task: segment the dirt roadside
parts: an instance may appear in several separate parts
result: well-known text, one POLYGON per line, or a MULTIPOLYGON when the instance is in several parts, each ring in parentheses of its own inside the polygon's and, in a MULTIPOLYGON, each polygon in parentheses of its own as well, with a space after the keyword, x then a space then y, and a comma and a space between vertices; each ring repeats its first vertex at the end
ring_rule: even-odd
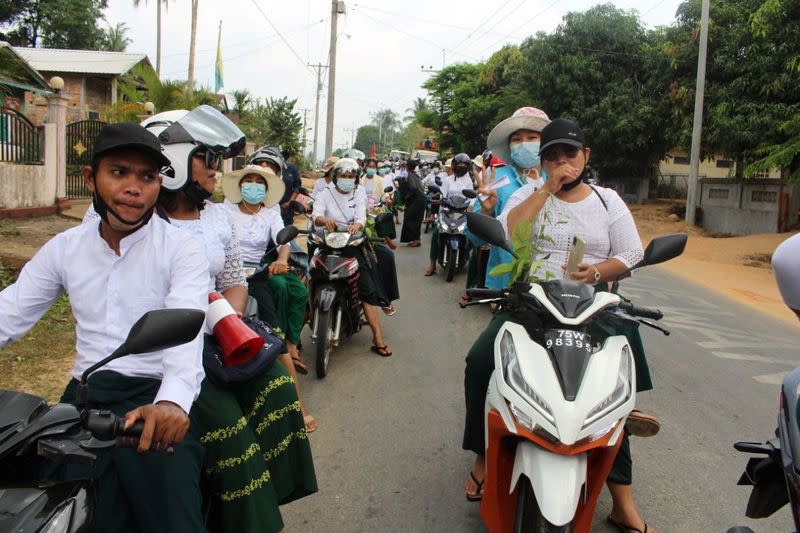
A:
MULTIPOLYGON (((796 318, 783 304, 774 281, 770 264, 771 254, 778 245, 793 234, 762 234, 740 237, 721 238, 708 236, 701 229, 688 227, 680 220, 674 221, 669 218, 672 202, 659 202, 631 208, 645 246, 655 236, 678 232, 687 232, 690 236, 686 251, 683 256, 660 267, 778 319, 796 324, 796 318)), ((56 234, 78 224, 87 206, 87 202, 76 204, 67 215, 17 219, 0 219, 0 263, 14 270, 19 268, 48 240, 56 234)), ((313 179, 304 179, 305 187, 313 186, 313 179)))

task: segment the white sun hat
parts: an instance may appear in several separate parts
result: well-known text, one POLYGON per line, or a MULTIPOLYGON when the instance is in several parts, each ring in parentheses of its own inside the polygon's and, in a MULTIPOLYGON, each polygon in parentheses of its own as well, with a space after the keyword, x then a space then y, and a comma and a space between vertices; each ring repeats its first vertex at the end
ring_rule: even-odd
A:
POLYGON ((243 177, 251 174, 255 174, 262 177, 266 181, 267 187, 267 191, 263 202, 264 206, 268 208, 277 204, 283 196, 285 191, 285 185, 282 179, 275 174, 269 167, 263 167, 255 165, 249 165, 241 169, 226 174, 222 176, 221 185, 224 196, 230 201, 234 203, 238 203, 242 201, 240 182, 243 177))
POLYGON ((509 142, 509 137, 515 132, 519 130, 529 130, 540 132, 549 124, 550 120, 546 113, 538 108, 530 107, 522 107, 514 112, 512 116, 502 121, 495 126, 490 133, 487 139, 487 147, 504 162, 510 163, 511 161, 509 142))

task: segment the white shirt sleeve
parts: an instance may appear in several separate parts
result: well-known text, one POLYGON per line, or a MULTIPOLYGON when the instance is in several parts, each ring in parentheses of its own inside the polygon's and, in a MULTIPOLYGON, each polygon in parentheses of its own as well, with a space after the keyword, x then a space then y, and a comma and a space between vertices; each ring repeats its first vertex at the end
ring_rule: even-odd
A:
MULTIPOLYGON (((202 364, 203 328, 200 333, 192 342, 163 351, 163 376, 161 385, 153 403, 168 401, 178 404, 187 414, 200 391, 200 385, 203 375, 202 364)), ((170 289, 165 299, 165 308, 189 308, 207 310, 208 286, 208 265, 205 253, 196 239, 187 239, 182 242, 172 258, 170 289)))
POLYGON ((61 251, 61 238, 56 236, 45 244, 23 268, 20 273, 17 281, 0 292, 0 348, 18 340, 36 323, 64 290, 59 267, 61 251))
POLYGON ((629 268, 643 259, 643 250, 640 237, 630 210, 618 194, 613 189, 603 189, 598 192, 603 195, 609 215, 609 238, 611 246, 610 258, 617 259, 629 268))
POLYGON ((502 212, 497 218, 501 223, 508 239, 511 237, 509 232, 507 220, 508 215, 513 208, 519 205, 523 202, 535 192, 538 188, 533 184, 527 184, 519 189, 509 197, 502 212))
POLYGON ((317 198, 315 198, 312 211, 312 220, 316 220, 318 217, 322 217, 326 216, 327 204, 330 200, 331 194, 331 190, 328 188, 324 188, 319 194, 317 198))
POLYGON ((357 191, 354 197, 354 205, 355 205, 353 214, 354 222, 362 225, 362 227, 364 226, 366 221, 367 215, 367 199, 366 194, 360 194, 359 195, 357 191))

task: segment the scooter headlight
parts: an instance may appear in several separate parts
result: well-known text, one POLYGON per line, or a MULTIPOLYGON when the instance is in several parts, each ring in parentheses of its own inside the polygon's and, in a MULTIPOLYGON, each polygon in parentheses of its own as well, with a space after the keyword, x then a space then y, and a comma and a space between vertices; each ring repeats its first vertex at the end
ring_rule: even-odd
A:
MULTIPOLYGON (((547 420, 554 424, 554 419, 552 410, 545 400, 541 397, 529 387, 522 376, 512 335, 506 330, 500 340, 500 348, 503 376, 505 381, 513 390, 519 394, 547 420)), ((533 426, 533 420, 529 422, 533 426)))
POLYGON ((583 425, 584 429, 627 401, 630 397, 632 392, 631 385, 632 377, 631 373, 632 363, 632 358, 629 346, 625 345, 622 350, 620 367, 617 384, 613 392, 590 411, 583 425))
POLYGON ((68 533, 70 530, 73 508, 73 502, 71 501, 56 511, 46 525, 41 529, 41 533, 68 533))
POLYGON ((364 236, 361 237, 350 242, 350 246, 358 246, 362 244, 364 240, 364 236))
POLYGON ((460 224, 458 225, 457 229, 459 232, 463 232, 466 230, 467 224, 466 220, 465 220, 460 224))
POLYGON ((332 232, 325 235, 325 241, 326 245, 337 250, 346 246, 350 237, 350 234, 346 232, 332 232))

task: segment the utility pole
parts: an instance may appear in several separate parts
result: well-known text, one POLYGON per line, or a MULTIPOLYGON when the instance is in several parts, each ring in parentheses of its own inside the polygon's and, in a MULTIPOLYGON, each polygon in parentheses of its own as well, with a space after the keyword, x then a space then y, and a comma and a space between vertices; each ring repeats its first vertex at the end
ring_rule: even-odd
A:
POLYGON ((317 155, 318 135, 319 131, 318 127, 319 123, 319 114, 320 98, 323 86, 322 85, 322 79, 321 74, 323 68, 327 68, 327 65, 318 64, 314 65, 308 65, 317 69, 317 84, 314 126, 314 134, 312 152, 312 163, 317 164, 317 155))
POLYGON ((337 43, 337 23, 338 13, 345 13, 345 6, 344 1, 332 0, 330 45, 329 58, 328 96, 327 107, 326 132, 325 151, 326 157, 332 156, 334 120, 335 98, 336 51, 337 43))
POLYGON ((303 112, 303 117, 303 157, 305 158, 306 154, 307 142, 307 115, 310 110, 307 108, 303 108, 298 110, 303 112))
POLYGON ((696 201, 702 129, 704 93, 706 65, 708 32, 709 6, 710 0, 702 0, 701 26, 696 84, 695 104, 691 145, 689 181, 688 185, 685 222, 689 225, 695 225, 696 201))
POLYGON ((353 147, 354 141, 354 135, 356 131, 354 124, 352 128, 345 128, 344 131, 350 133, 350 147, 353 147))

